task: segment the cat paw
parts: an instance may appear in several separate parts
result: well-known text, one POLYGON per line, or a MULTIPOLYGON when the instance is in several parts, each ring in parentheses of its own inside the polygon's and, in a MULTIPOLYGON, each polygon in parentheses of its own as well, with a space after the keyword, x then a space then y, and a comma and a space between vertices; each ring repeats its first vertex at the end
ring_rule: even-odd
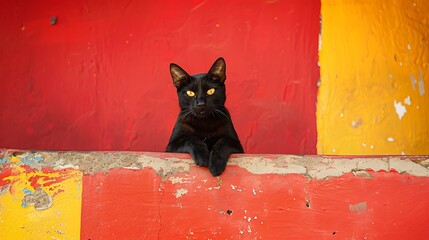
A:
POLYGON ((216 177, 221 175, 224 171, 226 167, 226 163, 224 164, 216 164, 209 166, 210 174, 211 172, 212 176, 216 177))
POLYGON ((208 167, 209 163, 209 152, 206 146, 205 148, 203 148, 195 149, 192 154, 191 154, 193 158, 196 165, 203 167, 208 167))
POLYGON ((208 168, 209 168, 211 174, 215 177, 221 175, 224 171, 226 167, 228 159, 228 156, 223 156, 218 154, 214 154, 212 153, 210 157, 209 164, 208 168))

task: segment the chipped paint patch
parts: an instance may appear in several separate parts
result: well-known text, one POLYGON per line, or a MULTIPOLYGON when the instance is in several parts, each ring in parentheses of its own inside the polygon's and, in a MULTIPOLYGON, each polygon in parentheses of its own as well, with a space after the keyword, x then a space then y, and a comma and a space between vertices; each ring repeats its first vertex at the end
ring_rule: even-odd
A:
POLYGON ((406 108, 401 102, 397 102, 396 99, 394 102, 394 106, 397 114, 400 120, 401 120, 407 111, 406 112, 406 108))
POLYGON ((195 178, 195 176, 191 177, 176 177, 172 176, 167 179, 173 184, 184 184, 193 182, 193 181, 195 178))
POLYGON ((33 205, 35 209, 41 211, 41 210, 45 210, 51 207, 53 203, 52 197, 45 192, 42 188, 37 188, 35 192, 33 193, 29 193, 24 191, 25 195, 22 201, 22 205, 23 207, 27 207, 33 205))
POLYGON ((349 204, 349 210, 352 212, 365 212, 367 209, 367 203, 365 202, 359 202, 361 203, 353 204, 349 204))
POLYGON ((405 173, 410 174, 414 176, 418 176, 429 177, 429 170, 428 168, 421 165, 417 164, 412 161, 408 160, 410 159, 391 158, 390 160, 389 158, 389 165, 390 169, 394 170, 400 173, 405 173))
POLYGON ((351 124, 353 128, 357 128, 361 125, 362 125, 363 122, 362 119, 358 118, 360 119, 354 120, 352 122, 352 124, 351 124))
POLYGON ((238 166, 244 168, 250 172, 256 174, 266 174, 270 173, 281 174, 306 174, 306 169, 300 161, 301 157, 295 156, 281 155, 275 156, 275 161, 267 157, 255 155, 251 156, 243 156, 239 158, 234 158, 230 159, 229 164, 238 166))
MULTIPOLYGON (((16 166, 17 163, 22 164, 22 160, 18 162, 14 161, 10 168, 4 168, 0 173, 0 189, 2 189, 0 196, 0 219, 5 221, 0 224, 0 232, 3 234, 1 239, 26 239, 30 236, 35 239, 79 239, 80 233, 80 221, 81 199, 80 197, 82 189, 80 186, 82 175, 82 171, 72 170, 68 170, 54 171, 48 168, 40 171, 31 169, 26 165, 16 166), (59 234, 59 231, 64 234, 59 234)), ((36 164, 40 164, 38 160, 34 159, 36 164)))
POLYGON ((188 192, 189 191, 183 188, 180 188, 182 189, 178 189, 175 193, 174 196, 177 198, 183 197, 182 196, 187 194, 188 192))
POLYGON ((404 103, 409 106, 411 105, 411 100, 410 96, 408 96, 404 99, 404 103))

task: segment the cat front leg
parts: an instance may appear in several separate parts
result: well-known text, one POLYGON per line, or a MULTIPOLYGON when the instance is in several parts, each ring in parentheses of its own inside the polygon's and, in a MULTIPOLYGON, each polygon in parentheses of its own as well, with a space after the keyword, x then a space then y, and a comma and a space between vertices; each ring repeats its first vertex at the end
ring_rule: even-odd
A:
POLYGON ((183 138, 182 139, 178 139, 169 143, 167 147, 167 152, 172 152, 187 153, 191 154, 192 157, 196 165, 203 167, 208 167, 209 163, 209 151, 207 146, 205 143, 198 139, 192 138, 188 138, 187 136, 187 139, 183 138))
POLYGON ((226 167, 229 156, 233 153, 243 153, 243 149, 239 141, 234 139, 225 138, 221 138, 214 144, 211 153, 210 151, 209 163, 208 168, 209 166, 210 173, 214 176, 218 176, 222 174, 226 167))

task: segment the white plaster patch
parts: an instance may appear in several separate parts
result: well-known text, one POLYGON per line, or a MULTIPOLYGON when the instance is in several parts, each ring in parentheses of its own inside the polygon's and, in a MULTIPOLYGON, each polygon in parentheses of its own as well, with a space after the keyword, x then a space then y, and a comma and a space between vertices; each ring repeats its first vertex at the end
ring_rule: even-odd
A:
POLYGON ((411 50, 411 46, 410 43, 408 43, 407 48, 409 50, 411 50))
POLYGON ((387 171, 389 170, 389 167, 388 162, 382 159, 375 159, 363 158, 361 159, 356 159, 358 160, 357 165, 357 169, 371 169, 374 171, 378 171, 382 170, 387 171))
POLYGON ((154 169, 156 172, 164 176, 167 176, 175 172, 185 172, 189 171, 190 165, 195 163, 190 159, 184 159, 170 158, 162 159, 154 157, 142 155, 136 162, 141 164, 141 168, 146 168, 146 167, 154 169))
POLYGON ((397 113, 400 120, 401 120, 403 116, 404 116, 406 112, 406 107, 400 102, 396 102, 398 101, 394 100, 394 106, 396 110, 396 114, 397 113))
POLYGON ((289 174, 293 173, 298 174, 306 174, 306 168, 302 164, 302 157, 295 156, 291 156, 279 157, 274 160, 260 156, 254 155, 251 157, 245 156, 238 158, 231 158, 227 164, 236 165, 254 174, 289 174))
POLYGON ((312 164, 307 166, 307 173, 311 178, 318 179, 324 179, 329 177, 340 176, 344 174, 344 173, 348 173, 357 168, 358 159, 337 159, 333 160, 333 159, 324 158, 322 159, 315 159, 312 164))
POLYGON ((182 196, 187 194, 188 192, 189 191, 183 188, 180 189, 178 189, 175 194, 174 194, 176 198, 178 198, 182 197, 182 196))
POLYGON ((411 100, 410 96, 406 96, 408 97, 404 99, 404 103, 409 106, 411 105, 411 100))
POLYGON ((393 169, 400 173, 406 173, 410 174, 414 176, 421 176, 428 177, 429 175, 429 169, 426 168, 408 159, 392 158, 393 159, 389 159, 389 165, 390 169, 393 169))
POLYGON ((354 120, 352 122, 352 127, 355 128, 360 127, 358 126, 362 125, 363 122, 362 119, 358 118, 360 119, 354 120))
POLYGON ((195 175, 193 178, 189 178, 177 177, 169 177, 168 180, 173 184, 179 184, 177 183, 181 184, 194 182, 193 181, 194 178, 195 180, 195 175))
POLYGON ((243 191, 239 188, 237 187, 239 186, 235 186, 231 184, 231 188, 234 190, 236 190, 240 192, 243 191))
POLYGON ((389 142, 393 142, 394 140, 394 138, 390 137, 389 136, 386 140, 389 142))

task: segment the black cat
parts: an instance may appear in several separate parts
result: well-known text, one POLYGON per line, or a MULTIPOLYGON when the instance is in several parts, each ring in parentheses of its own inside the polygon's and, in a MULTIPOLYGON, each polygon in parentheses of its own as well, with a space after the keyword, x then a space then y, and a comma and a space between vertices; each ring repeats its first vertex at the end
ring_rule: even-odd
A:
POLYGON ((170 66, 170 72, 173 80, 173 84, 177 89, 179 104, 181 109, 167 147, 167 152, 173 152, 190 153, 196 164, 204 167, 208 167, 213 176, 219 176, 225 169, 229 156, 233 153, 243 153, 243 149, 232 123, 229 112, 224 105, 226 98, 224 81, 226 80, 226 66, 223 58, 218 58, 210 69, 207 74, 199 74, 191 76, 179 66, 173 63, 170 66))

